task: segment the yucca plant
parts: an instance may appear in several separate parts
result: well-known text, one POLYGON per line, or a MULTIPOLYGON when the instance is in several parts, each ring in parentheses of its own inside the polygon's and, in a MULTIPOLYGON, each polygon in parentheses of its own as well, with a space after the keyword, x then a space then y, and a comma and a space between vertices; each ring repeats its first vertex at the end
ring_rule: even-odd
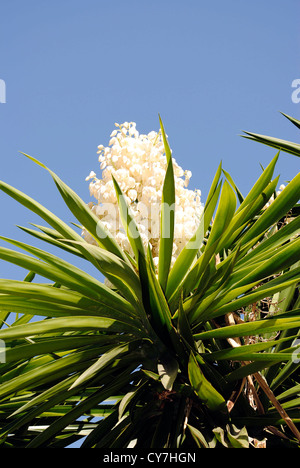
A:
POLYGON ((166 134, 160 120, 167 167, 163 185, 158 266, 154 264, 151 249, 145 247, 120 186, 115 178, 114 183, 122 223, 134 254, 125 253, 106 227, 80 197, 55 174, 48 169, 64 201, 77 220, 72 228, 35 200, 4 182, 0 182, 1 190, 44 220, 48 226, 39 225, 34 229, 22 228, 27 233, 93 265, 100 274, 95 278, 60 256, 19 241, 1 237, 19 250, 0 247, 0 258, 28 270, 24 281, 0 279, 0 339, 4 345, 0 367, 0 441, 2 448, 66 447, 79 440, 82 448, 205 448, 300 447, 300 361, 299 357, 300 303, 298 288, 300 273, 300 222, 298 201, 300 197, 300 174, 296 175, 280 193, 276 193, 278 178, 273 176, 279 153, 264 170, 245 198, 230 176, 220 165, 212 182, 197 230, 172 264, 172 248, 175 222, 172 211, 175 201, 173 162, 166 134), (77 230, 78 226, 91 236, 93 243, 87 242, 77 230), (47 279, 46 283, 35 280, 35 274, 47 279), (109 280, 109 284, 102 283, 103 276, 109 280))

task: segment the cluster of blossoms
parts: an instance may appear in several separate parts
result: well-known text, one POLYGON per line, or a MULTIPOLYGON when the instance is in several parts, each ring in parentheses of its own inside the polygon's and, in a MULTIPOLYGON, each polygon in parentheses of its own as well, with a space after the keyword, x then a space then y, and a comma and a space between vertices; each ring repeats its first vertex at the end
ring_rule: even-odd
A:
MULTIPOLYGON (((275 198, 274 199, 274 195, 272 195, 268 202, 266 204, 264 208, 268 208, 271 205, 275 198)), ((284 184, 281 184, 279 188, 276 192, 276 196, 277 196, 284 190, 285 186, 284 184)))
MULTIPOLYGON (((167 164, 161 132, 153 131, 146 135, 138 132, 134 122, 120 124, 115 124, 117 128, 111 134, 111 138, 107 147, 100 145, 98 149, 100 168, 102 172, 101 179, 97 178, 96 174, 93 170, 85 180, 91 180, 89 187, 91 196, 96 199, 98 203, 89 203, 90 208, 113 235, 121 248, 129 254, 133 254, 131 247, 120 220, 117 199, 112 178, 112 175, 118 183, 126 199, 136 223, 145 247, 150 245, 155 266, 158 262, 158 257, 160 230, 160 213, 163 185, 166 172, 167 164)), ((184 171, 173 158, 175 185, 175 225, 172 264, 186 243, 194 234, 198 226, 203 207, 200 200, 201 190, 194 191, 187 188, 191 175, 191 171, 184 171)), ((83 230, 82 235, 88 242, 94 243, 93 239, 87 231, 83 230)))

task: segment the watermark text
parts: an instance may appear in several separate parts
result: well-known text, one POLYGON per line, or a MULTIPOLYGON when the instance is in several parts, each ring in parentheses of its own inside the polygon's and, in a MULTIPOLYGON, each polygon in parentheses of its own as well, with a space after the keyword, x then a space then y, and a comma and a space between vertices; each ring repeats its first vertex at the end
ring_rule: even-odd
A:
POLYGON ((292 361, 294 364, 298 364, 300 361, 300 340, 298 337, 294 343, 295 349, 292 354, 292 361))
POLYGON ((5 102, 6 104, 6 84, 4 80, 2 79, 0 79, 0 103, 4 104, 5 102))
POLYGON ((300 101, 300 79, 294 79, 291 84, 292 88, 294 88, 296 89, 292 92, 291 97, 293 103, 298 104, 300 101))
MULTIPOLYGON (((133 214, 132 209, 125 209, 125 213, 128 235, 133 239, 137 239, 141 233, 146 235, 148 239, 170 238, 177 239, 188 238, 189 240, 186 246, 187 249, 198 249, 204 237, 204 211, 199 210, 198 220, 194 219, 189 226, 189 218, 187 215, 184 223, 177 223, 175 209, 175 204, 171 205, 164 203, 155 203, 148 205, 138 201, 133 214), (161 229, 161 220, 162 210, 164 215, 164 230, 161 229), (175 216, 175 221, 174 230, 170 228, 174 221, 175 216)), ((106 226, 110 226, 109 230, 116 232, 124 232, 124 228, 121 215, 119 217, 119 209, 117 205, 113 203, 103 203, 97 206, 96 214, 99 218, 96 228, 96 233, 99 239, 104 239, 109 235, 106 226)))
POLYGON ((2 363, 6 363, 6 348, 5 343, 4 341, 0 339, 0 364, 2 363))

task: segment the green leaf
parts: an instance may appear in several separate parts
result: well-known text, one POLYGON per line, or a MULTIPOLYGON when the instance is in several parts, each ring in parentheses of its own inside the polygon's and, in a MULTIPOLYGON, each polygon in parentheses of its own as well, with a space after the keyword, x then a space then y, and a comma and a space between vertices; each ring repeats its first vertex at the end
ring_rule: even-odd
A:
POLYGON ((242 137, 261 143, 294 155, 299 157, 300 155, 300 144, 295 143, 281 139, 276 138, 264 135, 254 133, 250 132, 243 132, 247 135, 242 135, 242 137))
MULTIPOLYGON (((294 350, 291 354, 290 362, 286 363, 286 365, 282 368, 280 370, 277 374, 276 377, 274 377, 270 386, 273 390, 277 389, 280 385, 282 385, 285 380, 292 376, 295 371, 300 368, 300 363, 299 359, 300 355, 299 350, 299 345, 295 347, 294 346, 294 350)), ((285 354, 287 353, 281 352, 277 354, 285 354)), ((299 329, 299 324, 297 328, 299 329)))
POLYGON ((122 333, 127 332, 132 333, 137 336, 142 336, 141 331, 134 327, 124 322, 115 320, 107 317, 75 316, 77 317, 65 317, 48 320, 39 321, 0 330, 0 339, 9 340, 44 334, 74 331, 97 331, 117 332, 122 333))
POLYGON ((119 420, 123 417, 128 407, 137 395, 139 393, 143 390, 144 387, 147 382, 147 380, 143 381, 141 381, 135 386, 133 390, 125 394, 125 395, 120 402, 119 406, 118 413, 119 420))
POLYGON ((210 448, 210 446, 206 439, 206 437, 196 428, 189 424, 187 424, 187 426, 190 431, 190 432, 198 447, 198 448, 202 448, 202 447, 206 448, 210 448))
POLYGON ((61 235, 55 231, 42 226, 34 225, 38 228, 43 230, 43 232, 40 232, 34 229, 27 228, 20 226, 16 226, 26 233, 31 235, 36 238, 43 241, 55 246, 61 249, 79 257, 86 259, 82 253, 75 248, 70 245, 65 243, 66 239, 62 239, 61 235), (54 237, 47 232, 55 232, 56 234, 54 237))
POLYGON ((259 288, 255 289, 256 283, 249 284, 242 287, 230 290, 214 300, 208 307, 204 307, 205 305, 204 301, 200 303, 200 305, 194 312, 193 316, 198 322, 224 315, 230 312, 233 312, 256 302, 267 297, 277 291, 285 288, 292 284, 296 284, 297 280, 288 281, 279 286, 276 284, 267 288, 265 284, 259 288), (250 288, 254 288, 252 293, 244 294, 244 293, 252 289, 250 288))
MULTIPOLYGON (((279 229, 279 230, 269 237, 266 237, 261 240, 262 241, 251 250, 237 262, 237 267, 244 267, 250 263, 256 263, 265 259, 266 260, 272 256, 274 252, 284 244, 289 241, 295 236, 299 234, 300 230, 300 217, 296 217, 290 222, 279 229)), ((247 246, 245 246, 245 250, 248 250, 247 246)))
POLYGON ((118 202, 122 223, 134 253, 136 261, 138 260, 139 253, 145 256, 145 251, 143 243, 136 223, 124 196, 115 178, 112 176, 118 202))
MULTIPOLYGON (((226 249, 231 248, 237 238, 239 244, 244 245, 244 237, 242 233, 247 229, 249 225, 249 221, 251 222, 253 218, 260 215, 260 212, 273 194, 278 182, 279 177, 274 180, 275 181, 270 182, 268 186, 262 191, 256 199, 252 201, 241 210, 237 210, 231 222, 223 234, 218 245, 219 251, 224 248, 226 249)), ((254 242, 256 240, 254 237, 254 242)))
MULTIPOLYGON (((210 247, 220 239, 222 233, 225 231, 233 217, 236 207, 236 198, 234 193, 232 189, 227 181, 225 181, 222 188, 220 199, 215 218, 213 222, 211 231, 207 242, 206 249, 210 247)), ((214 250, 217 251, 217 246, 214 250)))
MULTIPOLYGON (((40 166, 47 170, 51 175, 63 199, 70 210, 77 219, 90 233, 99 244, 101 247, 110 251, 124 260, 126 260, 126 258, 112 235, 99 219, 89 208, 77 194, 69 187, 50 169, 36 159, 24 153, 21 153, 40 166)), ((78 238, 73 240, 79 240, 78 238)))
POLYGON ((98 425, 97 426, 87 437, 83 442, 81 446, 81 448, 90 448, 92 447, 104 437, 106 436, 104 435, 110 434, 113 428, 118 421, 118 411, 119 410, 115 409, 114 410, 110 415, 103 419, 99 421, 98 425))
POLYGON ((42 260, 43 262, 23 254, 4 248, 0 247, 0 258, 23 267, 52 280, 60 283, 70 288, 107 305, 109 307, 113 306, 123 308, 124 306, 127 311, 133 310, 125 300, 102 283, 80 269, 54 255, 42 250, 20 242, 1 237, 4 240, 31 253, 42 260))
MULTIPOLYGON (((121 340, 113 336, 96 336, 87 335, 89 336, 82 335, 84 336, 72 336, 49 338, 44 339, 37 342, 13 347, 6 350, 6 363, 29 359, 36 356, 50 353, 54 353, 59 351, 77 349, 88 345, 91 346, 98 346, 101 351, 108 347, 112 347, 121 340)), ((126 341, 126 335, 124 335, 124 341, 126 341)))
POLYGON ((225 401, 223 397, 211 384, 205 377, 197 361, 193 352, 191 352, 189 361, 188 370, 189 377, 192 388, 199 398, 210 410, 215 411, 219 411, 223 412, 227 409, 225 401))
POLYGON ((217 203, 221 187, 221 185, 219 184, 205 206, 199 222, 199 225, 193 237, 188 241, 176 259, 174 264, 170 272, 166 293, 167 298, 172 301, 171 297, 178 294, 178 287, 184 280, 189 269, 194 261, 203 241, 217 203))
POLYGON ((160 285, 152 268, 143 256, 140 254, 139 261, 139 270, 143 293, 143 300, 144 306, 157 328, 158 334, 160 331, 163 333, 172 328, 171 315, 167 302, 160 285))
POLYGON ((177 376, 179 368, 178 362, 169 354, 165 354, 160 357, 160 361, 157 366, 158 372, 162 384, 166 390, 171 391, 173 387, 174 382, 177 376))
POLYGON ((300 384, 298 385, 296 385, 283 392, 279 395, 276 395, 277 400, 279 400, 279 401, 286 398, 297 395, 300 391, 300 384))
POLYGON ((163 124, 160 117, 160 124, 167 160, 167 168, 162 193, 161 212, 160 235, 159 254, 158 277, 160 283, 163 290, 166 289, 171 262, 173 246, 175 214, 175 186, 173 165, 171 152, 164 129, 163 124))
MULTIPOLYGON (((70 390, 75 387, 81 385, 86 382, 92 379, 94 376, 99 375, 100 371, 110 364, 118 358, 123 355, 128 353, 134 349, 139 345, 140 341, 132 342, 132 340, 129 344, 122 345, 115 347, 104 354, 91 366, 82 373, 71 386, 70 390)), ((136 360, 136 357, 133 358, 136 360)))
MULTIPOLYGON (((291 266, 300 260, 300 238, 288 243, 279 249, 273 250, 273 254, 271 258, 270 257, 257 263, 248 265, 253 270, 251 271, 241 269, 238 276, 240 280, 236 282, 236 278, 233 274, 229 285, 233 284, 237 287, 263 279, 280 272, 291 266), (240 276, 244 273, 243 277, 240 276)), ((293 274, 296 274, 296 270, 293 274)))
POLYGON ((54 360, 53 357, 50 362, 45 362, 40 365, 36 365, 26 372, 11 379, 6 382, 1 382, 0 393, 0 398, 3 398, 11 394, 14 394, 24 389, 34 388, 48 382, 52 382, 75 371, 79 364, 85 362, 87 367, 87 365, 96 355, 99 349, 95 348, 96 349, 75 352, 70 354, 66 357, 54 360))
POLYGON ((177 325, 180 336, 184 341, 190 348, 192 351, 197 352, 196 346, 190 326, 187 315, 184 309, 183 304, 183 298, 182 295, 179 303, 178 314, 178 325, 177 325))
MULTIPOLYGON (((293 265, 298 255, 297 243, 294 247, 292 243, 288 244, 286 249, 279 250, 278 255, 274 255, 274 265, 272 265, 272 259, 254 265, 250 264, 247 268, 241 269, 232 275, 227 285, 229 292, 225 291, 206 309, 205 316, 217 308, 220 315, 229 311, 236 310, 249 304, 279 292, 286 288, 296 284, 299 280, 299 268, 292 268, 285 273, 278 276, 252 290, 261 281, 293 265), (234 302, 230 303, 231 300, 237 298, 234 302)), ((200 304, 202 310, 203 308, 200 304)))
POLYGON ((186 314, 190 315, 190 320, 193 321, 201 319, 203 314, 206 316, 213 306, 215 302, 219 303, 221 297, 222 299, 222 294, 223 289, 227 286, 231 274, 239 254, 239 249, 237 249, 227 262, 224 269, 218 271, 218 277, 216 274, 213 278, 213 282, 215 283, 215 287, 212 293, 203 296, 203 294, 200 287, 197 289, 201 291, 189 300, 186 301, 184 309, 186 314), (198 300, 200 295, 201 301, 199 302, 198 300))
POLYGON ((279 156, 279 151, 261 175, 241 204, 237 211, 239 212, 246 206, 247 206, 257 199, 259 196, 269 184, 272 178, 274 172, 275 166, 278 160, 279 156))
POLYGON ((288 115, 282 112, 280 113, 284 116, 291 122, 299 129, 300 129, 300 121, 296 119, 295 118, 288 115))
POLYGON ((228 373, 226 376, 226 381, 230 383, 230 382, 234 382, 243 379, 243 378, 261 371, 264 369, 268 368, 273 365, 276 364, 276 361, 271 361, 264 360, 266 361, 256 361, 252 362, 249 364, 240 366, 233 371, 228 373))
POLYGON ((271 318, 263 320, 259 320, 252 322, 247 322, 242 324, 238 324, 204 332, 198 333, 194 335, 194 339, 212 339, 216 338, 221 339, 225 339, 235 337, 247 336, 263 334, 269 332, 283 330, 300 326, 300 319, 299 315, 294 317, 287 317, 283 319, 277 318, 271 318))
MULTIPOLYGON (((0 304, 3 309, 6 303, 16 300, 16 306, 18 303, 18 298, 23 298, 24 302, 24 310, 28 306, 38 302, 47 309, 48 305, 57 304, 58 308, 66 309, 66 315, 68 306, 70 310, 85 311, 85 314, 95 315, 112 316, 115 318, 121 318, 125 321, 132 321, 136 314, 132 306, 128 303, 129 307, 120 300, 121 296, 116 295, 118 301, 114 301, 114 295, 109 295, 106 300, 95 300, 76 292, 62 288, 57 288, 47 285, 36 283, 25 283, 20 281, 10 280, 4 280, 0 279, 0 304)), ((43 315, 42 309, 40 315, 43 315)))
POLYGON ((211 204, 212 199, 215 194, 217 190, 218 186, 220 186, 220 178, 222 171, 222 162, 220 162, 211 185, 210 188, 205 205, 206 207, 210 204, 211 204))
POLYGON ((229 173, 223 169, 222 170, 226 178, 231 185, 234 190, 235 190, 237 195, 240 202, 241 204, 244 200, 244 198, 242 194, 236 185, 229 173))
MULTIPOLYGON (((42 414, 44 410, 50 408, 55 404, 63 400, 64 397, 70 397, 72 394, 65 395, 72 381, 76 378, 76 372, 71 376, 66 378, 51 386, 34 397, 29 399, 19 406, 17 410, 10 414, 9 418, 12 418, 17 415, 24 412, 25 414, 21 417, 13 420, 11 424, 5 427, 5 431, 2 432, 2 436, 21 427, 32 420, 36 416, 42 414)), ((78 366, 77 372, 81 367, 87 365, 84 363, 78 366)))
POLYGON ((248 433, 246 427, 239 429, 233 424, 226 424, 226 430, 222 429, 221 427, 213 429, 216 437, 222 445, 228 448, 249 448, 249 438, 248 433))
POLYGON ((17 189, 2 181, 0 181, 0 189, 2 191, 33 212, 38 215, 48 223, 64 237, 68 239, 80 240, 81 242, 82 237, 78 234, 65 223, 41 204, 17 189))
POLYGON ((271 226, 276 223, 289 212, 289 211, 298 201, 300 197, 300 173, 292 179, 285 188, 275 199, 270 205, 262 214, 244 236, 243 241, 244 243, 249 241, 254 238, 258 235, 263 233, 271 226))
MULTIPOLYGON (((107 278, 116 286, 118 290, 122 292, 125 298, 134 305, 137 302, 141 303, 142 298, 141 287, 138 276, 130 264, 123 261, 123 260, 112 253, 94 245, 85 245, 85 249, 90 252, 90 253, 98 263, 98 268, 104 275, 107 278)), ((69 242, 79 244, 75 240, 69 242)), ((84 242, 82 242, 83 246, 84 242)))
POLYGON ((284 339, 266 341, 248 345, 242 345, 238 347, 234 348, 229 348, 214 352, 210 353, 204 357, 208 361, 237 360, 248 361, 254 360, 252 361, 284 361, 292 359, 293 350, 289 352, 280 352, 278 353, 271 351, 276 344, 285 342, 290 338, 282 338, 284 339), (268 350, 269 348, 270 352, 259 352, 268 350))
POLYGON ((64 416, 55 420, 48 428, 36 437, 28 444, 27 448, 37 448, 43 446, 47 441, 51 439, 71 422, 76 421, 86 411, 113 395, 118 390, 133 377, 129 374, 124 372, 113 382, 94 392, 87 398, 82 401, 64 416))

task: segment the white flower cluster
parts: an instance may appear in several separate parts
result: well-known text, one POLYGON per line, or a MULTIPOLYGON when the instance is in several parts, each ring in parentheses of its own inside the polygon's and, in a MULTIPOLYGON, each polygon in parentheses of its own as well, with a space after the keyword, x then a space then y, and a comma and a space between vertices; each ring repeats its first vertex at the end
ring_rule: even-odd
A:
MULTIPOLYGON (((167 164, 161 132, 153 131, 146 135, 138 132, 134 122, 120 124, 115 124, 117 128, 111 134, 111 138, 107 147, 100 145, 98 148, 100 167, 103 176, 99 180, 93 170, 85 180, 90 180, 90 194, 95 197, 97 203, 88 203, 91 209, 114 236, 116 240, 123 250, 133 254, 130 244, 120 221, 117 200, 112 177, 116 179, 126 199, 141 235, 142 240, 146 248, 150 245, 155 266, 158 264, 158 257, 160 230, 160 213, 163 185, 166 172, 167 164)), ((172 157, 174 170, 176 199, 175 206, 175 225, 172 264, 186 243, 196 231, 203 208, 200 199, 201 194, 200 190, 193 191, 187 188, 191 175, 191 171, 184 171, 172 157)), ((87 231, 83 230, 82 235, 89 243, 96 243, 87 231)))
MULTIPOLYGON (((274 193, 264 207, 264 209, 268 208, 274 201, 275 197, 274 199, 274 193)), ((284 184, 281 184, 279 188, 280 189, 276 191, 276 196, 277 196, 284 190, 285 186, 284 184)))

